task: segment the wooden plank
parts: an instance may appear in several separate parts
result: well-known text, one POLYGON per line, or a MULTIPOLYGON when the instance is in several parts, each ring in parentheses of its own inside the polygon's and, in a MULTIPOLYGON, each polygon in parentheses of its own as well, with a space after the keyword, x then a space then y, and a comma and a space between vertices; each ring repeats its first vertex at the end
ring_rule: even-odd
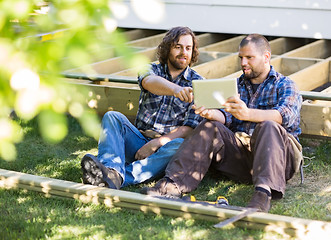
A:
POLYGON ((288 76, 299 71, 319 62, 320 62, 320 60, 314 59, 306 59, 294 58, 280 57, 282 58, 271 59, 271 66, 272 64, 275 68, 275 70, 281 73, 286 76, 288 76))
POLYGON ((127 40, 128 41, 133 41, 139 39, 148 37, 152 35, 160 34, 161 31, 157 30, 141 29, 132 29, 134 30, 129 30, 124 32, 125 37, 127 40))
POLYGON ((219 78, 224 77, 235 72, 239 71, 241 68, 239 62, 239 60, 237 54, 232 54, 221 58, 192 67, 192 68, 207 79, 219 78))
POLYGON ((304 91, 310 91, 328 82, 330 77, 329 74, 329 61, 325 60, 323 61, 315 64, 309 67, 303 69, 288 76, 297 84, 299 90, 304 91))
MULTIPOLYGON (((117 57, 98 62, 79 68, 71 69, 64 72, 67 73, 82 73, 87 72, 89 76, 90 75, 101 74, 111 74, 117 72, 122 71, 129 68, 125 58, 122 56, 118 57, 117 57)), ((136 52, 136 54, 140 54, 146 57, 151 61, 155 61, 156 59, 155 52, 156 54, 156 48, 148 48, 150 49, 141 50, 136 52)))
POLYGON ((325 59, 331 56, 331 41, 327 40, 319 40, 289 52, 285 53, 284 56, 292 57, 311 58, 325 59))
POLYGON ((194 64, 195 66, 201 64, 209 62, 229 55, 229 53, 225 53, 206 51, 200 51, 199 57, 197 62, 194 64))
POLYGON ((99 115, 102 115, 111 110, 118 111, 122 113, 127 116, 130 121, 132 121, 135 119, 138 108, 140 89, 137 84, 122 84, 116 83, 102 82, 101 85, 94 84, 76 83, 78 85, 83 85, 89 89, 88 96, 86 100, 87 105, 91 108, 96 110, 99 115))
POLYGON ((305 101, 302 106, 301 113, 301 119, 300 128, 301 126, 303 136, 322 136, 326 137, 331 138, 331 102, 326 102, 322 102, 318 103, 309 101, 305 101))
POLYGON ((150 48, 157 47, 160 43, 165 35, 165 33, 161 33, 156 35, 143 38, 128 42, 128 44, 129 46, 138 47, 150 48))
POLYGON ((201 49, 201 48, 214 43, 217 42, 225 40, 234 36, 229 34, 225 34, 207 33, 203 33, 205 34, 201 34, 197 35, 199 49, 201 49))
POLYGON ((282 37, 283 38, 279 38, 269 41, 269 42, 271 49, 271 53, 274 55, 280 55, 284 53, 285 51, 286 53, 286 38, 282 37))
MULTIPOLYGON (((165 214, 179 216, 183 216, 186 218, 195 218, 197 217, 211 221, 218 221, 238 215, 242 212, 234 210, 185 202, 156 198, 132 192, 104 188, 67 181, 38 176, 0 169, 0 187, 8 189, 14 189, 21 188, 41 192, 49 196, 53 195, 58 196, 74 198, 83 202, 102 203, 109 207, 125 207, 147 212, 152 212, 158 214, 165 214)), ((297 218, 272 214, 256 212, 236 223, 242 224, 249 228, 261 229, 271 231, 277 230, 296 237, 320 236, 318 237, 330 236, 331 232, 331 223, 321 221, 297 218)))
POLYGON ((302 46, 307 43, 307 41, 306 39, 294 38, 286 38, 283 37, 279 38, 269 41, 271 47, 271 51, 273 55, 281 55, 294 49, 302 46))
POLYGON ((239 35, 241 36, 234 37, 220 42, 208 45, 204 47, 200 48, 200 51, 210 51, 227 52, 234 53, 238 52, 238 48, 241 41, 245 36, 243 35, 239 35))
POLYGON ((321 91, 322 93, 329 94, 330 96, 331 92, 331 87, 329 87, 321 91))
POLYGON ((132 77, 135 77, 133 76, 137 77, 138 75, 139 70, 135 68, 128 68, 130 69, 126 69, 118 72, 113 73, 113 75, 132 77))

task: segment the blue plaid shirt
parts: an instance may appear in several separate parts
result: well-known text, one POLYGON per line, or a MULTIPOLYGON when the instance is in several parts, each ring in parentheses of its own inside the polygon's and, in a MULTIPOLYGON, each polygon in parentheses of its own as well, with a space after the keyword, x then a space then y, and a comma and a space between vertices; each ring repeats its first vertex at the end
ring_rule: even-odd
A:
POLYGON ((199 124, 202 119, 200 115, 195 114, 192 108, 193 103, 187 103, 180 100, 180 99, 173 96, 162 96, 153 94, 142 87, 142 81, 146 76, 153 75, 157 75, 183 87, 192 87, 192 80, 203 79, 200 75, 189 67, 186 68, 176 79, 172 79, 168 69, 167 65, 158 64, 152 63, 148 71, 138 76, 138 83, 141 89, 138 112, 135 122, 136 127, 140 130, 147 130, 149 129, 160 133, 161 135, 166 134, 180 126, 188 126, 194 128, 199 124))
MULTIPOLYGON (((271 69, 267 78, 258 88, 254 95, 250 81, 246 80, 242 74, 238 80, 238 92, 240 95, 241 100, 245 102, 248 108, 261 109, 274 109, 279 111, 282 117, 282 125, 286 130, 288 132, 297 138, 301 131, 299 126, 300 122, 300 113, 302 102, 302 98, 294 82, 289 78, 275 71, 271 65, 271 69)), ((245 132, 250 135, 253 133, 256 123, 252 122, 238 120, 229 113, 222 110, 226 117, 226 125, 234 132, 245 132)))

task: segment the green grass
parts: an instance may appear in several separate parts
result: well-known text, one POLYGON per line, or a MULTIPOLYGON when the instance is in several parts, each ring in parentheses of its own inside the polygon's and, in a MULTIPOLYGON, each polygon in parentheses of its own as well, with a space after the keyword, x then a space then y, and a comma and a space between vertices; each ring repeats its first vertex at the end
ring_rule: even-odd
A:
MULTIPOLYGON (((0 239, 211 239, 287 239, 288 237, 264 231, 238 228, 215 229, 212 222, 148 214, 137 211, 119 208, 109 208, 103 205, 85 204, 73 199, 57 198, 47 198, 39 193, 23 190, 10 190, 0 189, 0 239)), ((62 143, 55 145, 44 143, 38 133, 36 121, 22 122, 21 125, 25 134, 25 140, 17 144, 18 156, 16 161, 8 162, 0 159, 0 168, 32 174, 77 182, 81 182, 80 160, 84 154, 89 153, 97 154, 97 141, 84 135, 81 129, 73 118, 69 118, 69 135, 62 143)), ((285 197, 281 200, 272 202, 272 207, 270 213, 327 221, 331 221, 331 146, 330 142, 323 140, 301 139, 304 147, 304 156, 315 157, 305 169, 305 182, 301 186, 299 173, 288 183, 285 197)), ((253 190, 252 186, 240 184, 217 178, 214 173, 209 173, 200 185, 198 189, 193 192, 197 199, 214 201, 218 195, 226 195, 231 205, 245 206, 249 200, 253 190)), ((122 189, 125 190, 139 192, 141 187, 154 184, 153 182, 136 186, 132 186, 122 189)))

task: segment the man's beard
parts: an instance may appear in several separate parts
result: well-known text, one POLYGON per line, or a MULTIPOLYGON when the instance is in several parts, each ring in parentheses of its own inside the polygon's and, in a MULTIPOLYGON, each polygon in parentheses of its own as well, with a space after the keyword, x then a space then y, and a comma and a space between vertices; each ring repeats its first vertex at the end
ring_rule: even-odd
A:
MULTIPOLYGON (((178 58, 184 57, 182 56, 178 56, 174 59, 169 59, 170 64, 176 69, 178 70, 182 70, 186 68, 188 65, 189 67, 189 63, 186 62, 185 64, 182 64, 175 60, 178 58)), ((187 61, 187 58, 186 59, 187 61)))
POLYGON ((244 77, 249 80, 252 79, 257 78, 261 73, 256 72, 252 70, 251 71, 251 72, 247 74, 248 73, 244 73, 244 77))

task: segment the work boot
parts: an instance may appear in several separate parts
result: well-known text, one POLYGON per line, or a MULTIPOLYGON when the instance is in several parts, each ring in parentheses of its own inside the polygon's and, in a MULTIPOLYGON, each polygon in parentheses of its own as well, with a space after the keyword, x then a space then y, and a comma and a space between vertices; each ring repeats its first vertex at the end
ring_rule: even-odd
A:
POLYGON ((250 202, 247 206, 249 208, 257 208, 259 211, 264 212, 268 212, 270 208, 271 204, 271 196, 268 196, 268 194, 264 192, 256 190, 255 191, 250 202))
POLYGON ((90 154, 86 154, 83 158, 81 162, 81 164, 83 175, 83 183, 88 184, 89 184, 101 187, 107 187, 113 189, 119 189, 121 186, 122 182, 122 178, 116 170, 105 167, 95 156, 90 154))
POLYGON ((141 193, 146 194, 152 196, 162 196, 172 198, 180 198, 182 195, 180 191, 174 183, 170 178, 165 177, 161 179, 152 187, 146 187, 141 190, 141 193))

